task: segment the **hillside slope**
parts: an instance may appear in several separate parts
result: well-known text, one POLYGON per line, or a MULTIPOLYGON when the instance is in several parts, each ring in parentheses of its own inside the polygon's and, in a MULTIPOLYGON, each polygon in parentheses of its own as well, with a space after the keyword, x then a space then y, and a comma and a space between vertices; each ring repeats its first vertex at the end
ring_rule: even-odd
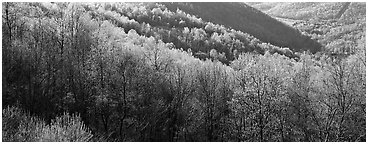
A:
POLYGON ((366 4, 354 2, 350 3, 312 3, 307 2, 303 3, 246 3, 280 20, 290 20, 285 22, 293 21, 293 26, 303 32, 315 39, 323 45, 323 51, 330 53, 356 53, 356 47, 365 39, 366 11, 366 4))
POLYGON ((253 2, 247 2, 247 4, 271 16, 299 20, 321 19, 325 20, 330 19, 344 20, 349 18, 346 15, 352 16, 356 18, 361 18, 365 17, 365 3, 352 2, 333 2, 329 3, 323 2, 275 2, 271 3, 267 2, 266 3, 258 2, 257 3, 253 2))
POLYGON ((246 3, 253 7, 258 9, 272 16, 287 18, 293 19, 306 20, 314 18, 320 18, 325 19, 334 18, 339 11, 340 11, 343 6, 343 3, 329 3, 307 2, 286 2, 288 3, 282 2, 277 2, 275 3, 246 3))
POLYGON ((304 51, 308 50, 312 52, 316 52, 320 50, 320 45, 316 42, 305 36, 304 36, 296 30, 278 21, 258 10, 247 5, 243 3, 176 3, 163 3, 169 10, 174 11, 177 9, 183 10, 184 12, 195 15, 203 19, 203 20, 231 27, 238 30, 248 33, 256 37, 262 41, 270 43, 277 46, 284 47, 288 47, 295 51, 304 51))
POLYGON ((94 5, 86 5, 91 13, 93 18, 110 21, 113 24, 118 27, 123 28, 126 33, 132 30, 136 31, 139 35, 143 35, 147 37, 154 37, 161 40, 166 43, 171 43, 174 48, 190 51, 196 57, 204 60, 208 58, 212 59, 216 59, 226 64, 230 64, 231 61, 238 57, 241 53, 252 52, 263 54, 268 51, 272 54, 276 52, 283 55, 293 58, 298 57, 290 49, 270 44, 266 42, 262 41, 248 33, 232 29, 227 25, 221 25, 207 21, 177 9, 171 11, 164 5, 156 3, 115 3, 111 4, 94 5))

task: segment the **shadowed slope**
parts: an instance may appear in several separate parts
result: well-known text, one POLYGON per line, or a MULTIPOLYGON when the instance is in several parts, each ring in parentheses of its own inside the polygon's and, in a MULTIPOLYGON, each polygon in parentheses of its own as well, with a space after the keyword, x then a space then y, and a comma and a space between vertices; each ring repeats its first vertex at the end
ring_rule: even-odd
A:
POLYGON ((262 41, 266 42, 282 47, 289 47, 295 51, 304 51, 308 50, 312 52, 316 52, 320 50, 320 45, 316 42, 312 40, 308 37, 302 35, 296 30, 278 21, 258 10, 247 5, 243 3, 207 3, 204 2, 200 3, 163 3, 168 9, 173 10, 180 9, 190 14, 196 15, 204 20, 219 24, 225 25, 244 32, 248 33, 258 38, 262 41))

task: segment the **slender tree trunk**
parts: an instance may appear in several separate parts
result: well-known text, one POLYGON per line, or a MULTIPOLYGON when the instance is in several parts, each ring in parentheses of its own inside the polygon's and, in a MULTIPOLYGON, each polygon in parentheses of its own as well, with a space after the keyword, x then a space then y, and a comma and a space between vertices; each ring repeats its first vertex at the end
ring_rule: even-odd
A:
POLYGON ((105 132, 108 133, 108 116, 104 115, 106 114, 101 114, 101 116, 104 127, 105 132))
POLYGON ((100 67, 100 81, 101 89, 104 90, 104 80, 103 71, 103 67, 102 60, 100 60, 100 65, 99 63, 100 67))
POLYGON ((12 30, 9 17, 9 7, 10 7, 8 2, 5 3, 5 8, 6 22, 9 32, 9 41, 11 44, 12 36, 12 30))
POLYGON ((284 127, 283 119, 281 120, 280 121, 280 128, 281 138, 281 142, 284 142, 285 140, 284 133, 284 129, 283 131, 284 127))

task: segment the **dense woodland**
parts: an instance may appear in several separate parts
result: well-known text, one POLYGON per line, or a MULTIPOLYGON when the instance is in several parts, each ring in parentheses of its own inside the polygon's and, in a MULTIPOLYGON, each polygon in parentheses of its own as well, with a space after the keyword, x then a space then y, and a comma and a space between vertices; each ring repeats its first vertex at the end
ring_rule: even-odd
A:
MULTIPOLYGON (((163 3, 18 3, 2 2, 2 141, 246 141, 250 142, 285 141, 366 141, 365 42, 365 22, 360 36, 353 44, 342 42, 333 54, 327 49, 334 39, 315 40, 323 47, 315 54, 315 49, 308 50, 278 46, 263 41, 247 33, 207 21, 179 9, 169 10, 163 3), (345 47, 349 47, 353 50, 346 53, 345 47)), ((305 37, 312 36, 306 33, 305 37)))

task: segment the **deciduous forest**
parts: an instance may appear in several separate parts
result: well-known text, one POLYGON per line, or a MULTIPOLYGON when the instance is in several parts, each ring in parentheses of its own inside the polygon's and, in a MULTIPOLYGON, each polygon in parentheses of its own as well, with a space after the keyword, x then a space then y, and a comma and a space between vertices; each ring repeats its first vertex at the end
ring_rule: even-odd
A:
POLYGON ((365 4, 353 3, 346 7, 348 14, 340 13, 342 18, 333 17, 324 21, 328 26, 315 27, 321 20, 301 21, 290 26, 244 3, 68 3, 2 2, 2 141, 34 142, 47 141, 111 142, 124 141, 152 142, 156 141, 175 142, 179 141, 186 142, 287 142, 338 142, 342 141, 355 142, 366 141, 366 87, 365 4), (233 16, 233 21, 227 23, 228 18, 222 22, 216 12, 204 12, 206 7, 216 7, 215 11, 241 13, 233 16), (347 14, 362 16, 350 18, 347 14), (363 13, 358 8, 364 8, 363 13))

